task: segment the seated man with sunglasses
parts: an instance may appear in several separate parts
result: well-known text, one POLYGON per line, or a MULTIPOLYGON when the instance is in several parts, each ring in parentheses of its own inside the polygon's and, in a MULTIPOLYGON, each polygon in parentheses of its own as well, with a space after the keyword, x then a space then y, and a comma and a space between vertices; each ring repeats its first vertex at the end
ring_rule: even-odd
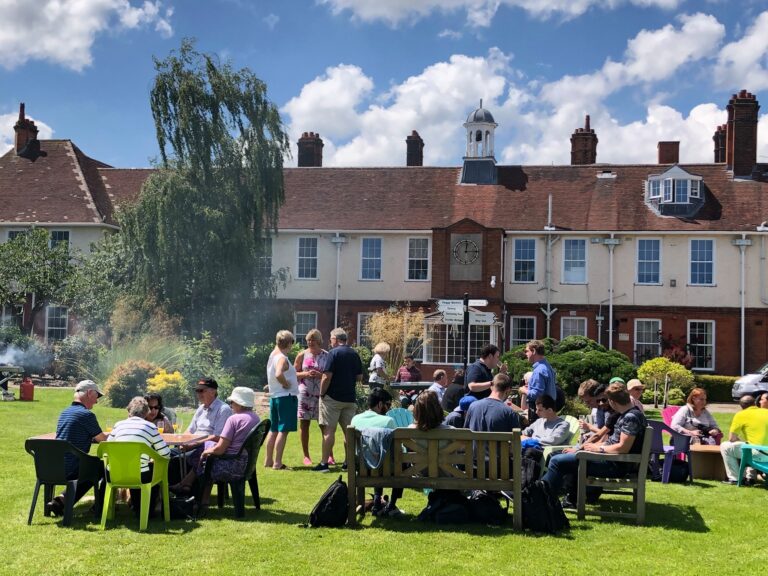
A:
POLYGON ((218 384, 214 378, 205 378, 198 381, 195 391, 200 403, 186 432, 197 434, 206 434, 193 443, 182 445, 181 450, 185 452, 192 452, 189 456, 189 462, 193 467, 197 465, 206 441, 218 442, 221 433, 227 420, 233 413, 230 407, 217 397, 218 393, 218 384))

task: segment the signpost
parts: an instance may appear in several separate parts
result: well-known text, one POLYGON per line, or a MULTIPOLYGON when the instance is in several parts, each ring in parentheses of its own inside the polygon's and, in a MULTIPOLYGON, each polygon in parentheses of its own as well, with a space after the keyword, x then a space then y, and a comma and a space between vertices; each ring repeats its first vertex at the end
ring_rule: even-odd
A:
POLYGON ((475 307, 481 307, 488 306, 488 299, 469 299, 469 294, 465 292, 463 300, 453 299, 442 299, 437 301, 437 309, 441 314, 443 323, 448 324, 456 324, 463 325, 463 366, 465 374, 468 366, 468 347, 469 329, 470 325, 476 325, 489 326, 494 324, 496 320, 495 315, 491 312, 477 312, 469 310, 470 306, 475 307))

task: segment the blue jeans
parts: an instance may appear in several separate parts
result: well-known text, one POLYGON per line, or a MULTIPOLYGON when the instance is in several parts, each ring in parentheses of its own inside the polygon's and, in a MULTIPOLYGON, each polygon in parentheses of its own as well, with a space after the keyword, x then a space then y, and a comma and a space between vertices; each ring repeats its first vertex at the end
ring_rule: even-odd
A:
MULTIPOLYGON (((576 452, 557 454, 551 458, 547 471, 542 480, 547 482, 553 494, 559 494, 563 486, 564 481, 567 476, 574 476, 568 486, 568 499, 575 503, 577 494, 577 484, 576 477, 578 470, 578 464, 576 452)), ((622 463, 599 461, 587 463, 587 473, 591 476, 604 477, 608 478, 625 476, 625 472, 622 463)), ((599 495, 599 489, 588 489, 588 493, 599 495)))

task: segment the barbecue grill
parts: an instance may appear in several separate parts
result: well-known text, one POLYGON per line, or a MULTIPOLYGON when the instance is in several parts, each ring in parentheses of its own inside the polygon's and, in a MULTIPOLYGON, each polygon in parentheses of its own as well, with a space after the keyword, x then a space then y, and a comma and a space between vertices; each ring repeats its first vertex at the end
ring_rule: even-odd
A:
POLYGON ((6 393, 8 389, 7 383, 9 379, 15 375, 23 373, 23 368, 17 366, 6 364, 0 364, 0 386, 6 393))

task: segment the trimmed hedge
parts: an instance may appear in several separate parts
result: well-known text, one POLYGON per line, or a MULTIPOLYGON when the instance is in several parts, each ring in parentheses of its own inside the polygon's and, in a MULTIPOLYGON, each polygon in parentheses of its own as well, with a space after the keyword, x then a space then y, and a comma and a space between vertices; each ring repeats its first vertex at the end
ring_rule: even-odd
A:
POLYGON ((709 402, 732 402, 731 392, 735 381, 740 377, 736 376, 723 376, 713 375, 695 374, 694 379, 695 386, 703 388, 707 391, 707 398, 709 402))

